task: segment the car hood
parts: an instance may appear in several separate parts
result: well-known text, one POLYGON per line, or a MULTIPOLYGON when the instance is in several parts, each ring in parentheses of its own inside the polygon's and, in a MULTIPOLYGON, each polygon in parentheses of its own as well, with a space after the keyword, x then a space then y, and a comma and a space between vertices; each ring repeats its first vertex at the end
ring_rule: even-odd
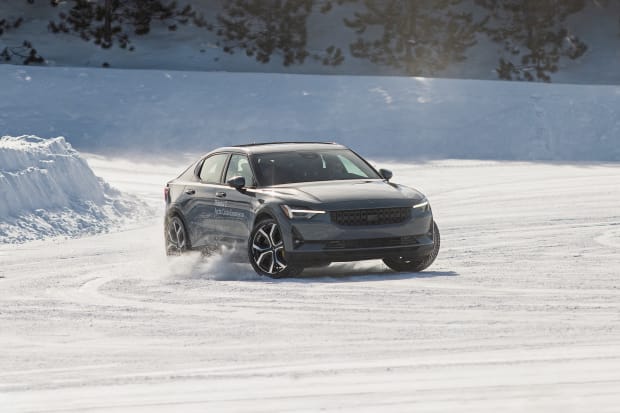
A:
POLYGON ((346 181, 328 181, 281 185, 265 191, 271 195, 293 205, 316 207, 329 210, 379 208, 412 206, 415 202, 425 198, 422 194, 414 189, 380 180, 348 180, 346 181))

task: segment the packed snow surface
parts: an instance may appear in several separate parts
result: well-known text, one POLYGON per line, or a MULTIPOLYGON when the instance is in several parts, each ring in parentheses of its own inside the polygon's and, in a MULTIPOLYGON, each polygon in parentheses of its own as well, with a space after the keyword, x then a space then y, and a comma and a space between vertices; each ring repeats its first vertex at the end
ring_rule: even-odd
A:
POLYGON ((58 235, 75 235, 103 231, 115 224, 126 223, 128 218, 137 216, 145 210, 141 201, 123 195, 96 176, 88 165, 63 137, 44 139, 34 136, 13 137, 5 136, 0 138, 0 243, 20 242, 58 235))
POLYGON ((156 219, 144 221, 140 228, 73 240, 55 240, 0 247, 0 404, 2 412, 275 412, 341 411, 346 412, 617 412, 620 404, 620 354, 620 165, 595 163, 531 163, 484 161, 435 161, 426 163, 378 164, 394 171, 393 181, 417 187, 429 197, 442 234, 442 249, 436 262, 422 274, 395 274, 377 261, 315 269, 296 279, 271 280, 257 277, 248 265, 230 264, 222 256, 205 261, 193 256, 167 260, 163 253, 161 184, 187 165, 152 164, 113 160, 98 156, 88 160, 96 173, 121 190, 136 194, 157 210, 156 219))

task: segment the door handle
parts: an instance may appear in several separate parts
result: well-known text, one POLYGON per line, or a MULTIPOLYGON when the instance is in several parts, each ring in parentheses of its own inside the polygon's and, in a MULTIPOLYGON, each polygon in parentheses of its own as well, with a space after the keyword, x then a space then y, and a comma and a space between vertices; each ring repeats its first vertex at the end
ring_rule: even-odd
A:
POLYGON ((222 192, 224 191, 220 192, 216 192, 216 197, 221 198, 227 197, 226 196, 226 192, 222 192))
POLYGON ((185 193, 189 195, 193 195, 197 192, 194 189, 190 188, 185 190, 185 193))

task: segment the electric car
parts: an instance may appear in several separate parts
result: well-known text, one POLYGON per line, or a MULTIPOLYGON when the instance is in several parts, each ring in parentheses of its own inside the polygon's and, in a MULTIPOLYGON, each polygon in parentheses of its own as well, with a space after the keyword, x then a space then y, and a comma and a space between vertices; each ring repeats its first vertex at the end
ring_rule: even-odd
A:
POLYGON ((206 154, 193 163, 178 177, 165 185, 165 242, 167 255, 178 255, 189 250, 198 250, 209 253, 226 245, 241 254, 259 275, 275 278, 295 276, 308 267, 323 266, 336 262, 382 259, 387 266, 398 272, 419 272, 430 266, 437 256, 440 246, 440 234, 427 198, 417 190, 391 182, 392 173, 385 169, 376 169, 349 148, 335 143, 295 142, 278 142, 222 147, 206 154))

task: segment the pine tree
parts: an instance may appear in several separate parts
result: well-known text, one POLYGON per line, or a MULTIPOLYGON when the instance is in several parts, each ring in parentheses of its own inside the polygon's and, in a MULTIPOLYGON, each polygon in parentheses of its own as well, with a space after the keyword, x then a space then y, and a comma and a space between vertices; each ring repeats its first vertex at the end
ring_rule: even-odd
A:
POLYGON ((220 39, 218 43, 226 53, 233 54, 239 50, 244 51, 247 56, 254 57, 258 62, 265 63, 269 62, 273 55, 280 55, 285 66, 304 63, 305 59, 309 56, 318 60, 327 65, 339 65, 343 60, 341 50, 333 46, 328 47, 323 53, 311 53, 307 48, 307 19, 313 10, 314 0, 232 0, 224 2, 223 11, 217 18, 217 27, 207 27, 214 30, 220 39))
MULTIPOLYGON (((45 59, 41 56, 39 54, 30 41, 24 40, 19 44, 6 46, 0 50, 0 60, 7 62, 10 62, 17 58, 25 65, 34 64, 41 64, 45 63, 45 59)), ((8 31, 17 30, 23 22, 22 16, 14 19, 0 19, 0 37, 8 31)), ((34 0, 27 0, 28 4, 32 4, 34 0)))
POLYGON ((206 22, 201 14, 194 10, 190 5, 180 6, 176 1, 144 0, 51 0, 52 5, 61 8, 58 21, 51 21, 48 27, 54 33, 74 33, 80 36, 84 41, 92 41, 99 46, 105 49, 109 48, 116 44, 123 49, 134 50, 131 40, 131 35, 144 35, 150 32, 152 24, 156 22, 165 26, 168 30, 173 31, 177 29, 179 25, 186 25, 190 22, 199 27, 206 27, 206 22))
POLYGON ((574 60, 582 56, 587 51, 587 45, 576 36, 568 31, 564 24, 567 17, 582 10, 585 5, 585 0, 476 0, 477 4, 489 11, 489 22, 483 31, 494 41, 503 45, 504 53, 496 70, 499 78, 509 80, 522 80, 531 81, 538 80, 551 82, 551 74, 558 71, 558 64, 561 57, 567 57, 574 60))
POLYGON ((464 60, 467 49, 476 43, 475 35, 484 22, 475 22, 471 13, 458 10, 461 0, 363 0, 364 11, 356 12, 353 19, 345 19, 345 24, 358 34, 358 40, 350 46, 351 52, 355 57, 367 59, 374 63, 400 69, 409 75, 431 75, 447 67, 452 63, 464 60))

